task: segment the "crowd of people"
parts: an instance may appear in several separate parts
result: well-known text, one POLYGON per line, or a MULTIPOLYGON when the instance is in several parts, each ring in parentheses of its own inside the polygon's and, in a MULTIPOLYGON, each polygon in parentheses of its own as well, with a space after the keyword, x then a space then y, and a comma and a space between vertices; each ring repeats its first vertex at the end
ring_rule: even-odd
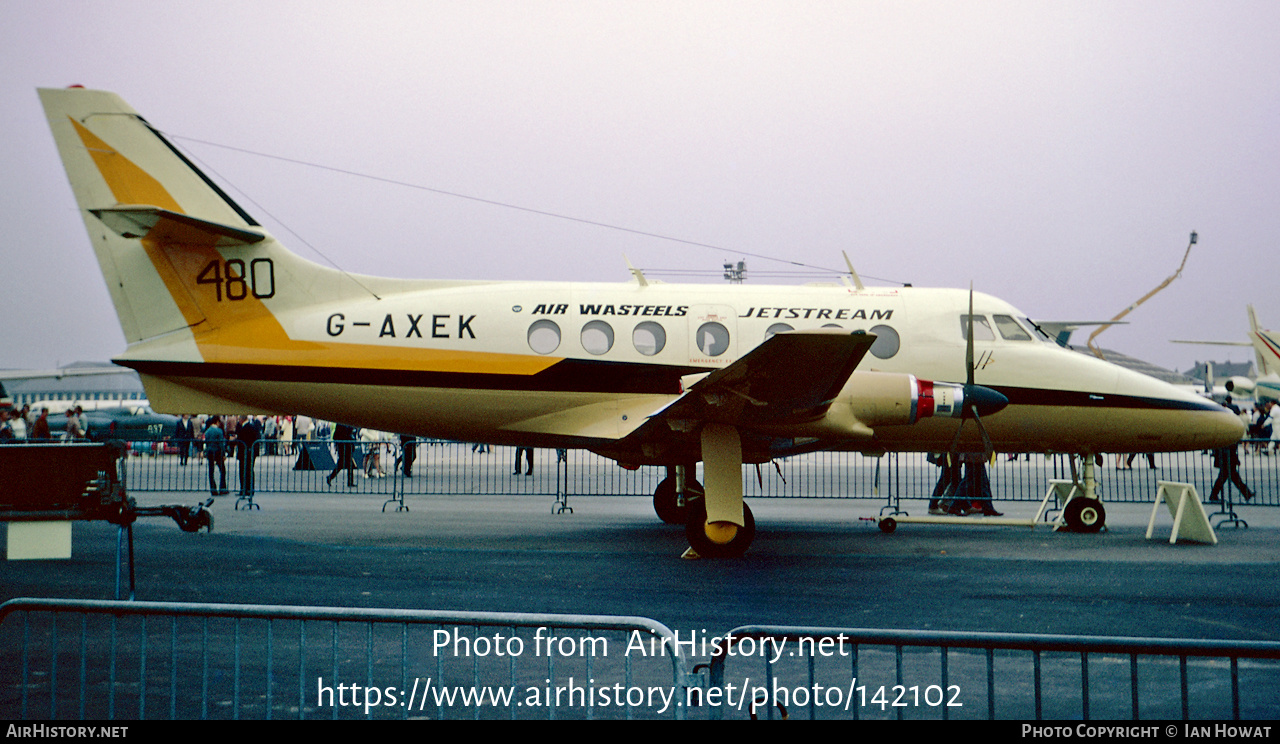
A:
POLYGON ((0 443, 20 440, 40 442, 58 441, 69 442, 85 441, 88 437, 89 425, 88 418, 81 406, 67 409, 64 415, 65 421, 61 431, 55 436, 51 430, 51 422, 49 408, 43 407, 37 412, 29 405, 25 405, 20 409, 0 409, 0 443))
MULTIPOLYGON (((306 416, 197 416, 183 415, 177 426, 173 444, 177 449, 181 464, 186 465, 189 458, 203 459, 208 465, 210 490, 213 495, 228 494, 225 460, 235 458, 238 468, 239 496, 251 496, 254 492, 254 464, 258 455, 294 455, 296 446, 305 446, 306 442, 333 439, 336 448, 338 464, 327 479, 328 485, 344 469, 348 470, 348 486, 355 486, 354 444, 357 440, 365 443, 363 460, 360 467, 366 477, 377 478, 387 476, 384 454, 391 452, 392 435, 366 428, 357 434, 353 426, 315 421, 306 416)), ((406 477, 412 474, 414 437, 400 436, 404 451, 403 470, 406 477)))
MULTIPOLYGON (((385 477, 395 435, 315 420, 305 416, 259 416, 183 415, 170 442, 184 466, 193 458, 207 462, 211 494, 227 494, 226 459, 237 460, 239 495, 253 495, 253 462, 259 454, 293 455, 296 442, 333 439, 338 463, 326 479, 329 486, 345 469, 348 486, 354 487, 357 466, 367 478, 385 477), (356 441, 363 443, 363 462, 355 464, 356 441)), ((1247 428, 1247 442, 1214 452, 1214 463, 1220 474, 1209 499, 1214 502, 1230 480, 1248 501, 1253 495, 1238 474, 1240 454, 1280 455, 1280 405, 1268 400, 1251 411, 1239 409, 1228 396, 1224 404, 1239 415, 1247 428)), ((930 460, 944 469, 930 501, 930 513, 999 515, 992 507, 990 487, 981 464, 933 455, 930 460)), ((56 435, 51 430, 49 409, 43 406, 38 412, 25 404, 20 410, 0 409, 0 443, 20 441, 47 442, 76 442, 88 439, 89 421, 81 405, 64 411, 65 422, 56 435)), ((417 442, 413 436, 400 435, 403 475, 411 476, 417 442)), ((533 453, 530 447, 517 448, 514 474, 520 475, 522 457, 526 462, 525 476, 533 473, 533 453)), ((1131 469, 1136 455, 1116 455, 1116 469, 1131 469)), ((485 453, 487 445, 475 444, 471 451, 485 453)), ((1155 469, 1154 459, 1147 454, 1148 466, 1155 469)))
POLYGON ((1280 406, 1274 401, 1268 401, 1263 404, 1256 406, 1252 412, 1244 411, 1238 411, 1247 428, 1246 437, 1251 440, 1255 440, 1251 445, 1253 452, 1260 454, 1275 455, 1280 448, 1280 406))

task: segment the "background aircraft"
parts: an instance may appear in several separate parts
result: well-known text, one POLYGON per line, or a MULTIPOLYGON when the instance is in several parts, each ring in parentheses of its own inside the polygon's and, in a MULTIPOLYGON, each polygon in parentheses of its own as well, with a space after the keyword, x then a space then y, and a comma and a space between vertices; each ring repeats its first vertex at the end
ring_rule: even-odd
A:
POLYGON ((1241 376, 1233 376, 1223 383, 1222 388, 1225 392, 1237 397, 1252 397, 1259 403, 1269 400, 1280 400, 1280 333, 1263 329, 1258 323, 1253 305, 1249 304, 1247 310, 1249 325, 1249 342, 1173 340, 1174 343, 1227 346, 1252 346, 1254 350, 1257 375, 1255 379, 1241 376))
POLYGON ((66 427, 65 411, 81 405, 88 422, 87 438, 94 441, 114 439, 125 441, 153 441, 173 438, 179 417, 155 412, 146 401, 130 401, 126 406, 120 401, 91 401, 80 403, 69 401, 39 401, 31 406, 37 412, 46 407, 50 410, 48 418, 51 433, 57 438, 61 436, 66 427))

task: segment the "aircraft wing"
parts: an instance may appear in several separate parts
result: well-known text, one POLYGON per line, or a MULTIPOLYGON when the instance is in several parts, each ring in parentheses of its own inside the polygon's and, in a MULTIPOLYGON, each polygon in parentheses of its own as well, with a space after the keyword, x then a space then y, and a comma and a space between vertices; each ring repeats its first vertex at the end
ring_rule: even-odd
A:
POLYGON ((691 431, 702 423, 721 423, 741 427, 786 425, 812 421, 824 415, 876 338, 874 334, 827 329, 778 333, 736 362, 693 381, 687 376, 685 393, 652 415, 627 438, 646 439, 663 436, 671 430, 682 432, 691 431))
POLYGON ((1033 320, 1032 323, 1043 333, 1056 341, 1061 345, 1066 346, 1069 342, 1072 333, 1082 327, 1093 326, 1128 325, 1127 321, 1070 321, 1048 320, 1033 320))

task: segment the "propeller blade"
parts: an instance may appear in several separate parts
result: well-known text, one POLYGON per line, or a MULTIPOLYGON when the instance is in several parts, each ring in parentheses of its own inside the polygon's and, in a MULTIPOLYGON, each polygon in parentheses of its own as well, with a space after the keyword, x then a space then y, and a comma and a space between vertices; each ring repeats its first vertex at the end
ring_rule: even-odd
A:
POLYGON ((958 445, 959 439, 964 427, 964 422, 966 417, 962 416, 958 428, 948 449, 948 452, 953 455, 959 454, 958 445))
POLYGON ((973 416, 976 422, 984 444, 984 460, 989 460, 994 452, 994 448, 979 414, 977 404, 972 407, 973 416))
POLYGON ((951 443, 949 450, 952 454, 958 454, 958 445, 966 419, 973 418, 977 425, 982 439, 985 457, 989 459, 994 451, 990 437, 981 419, 982 415, 995 413, 1008 405, 1008 397, 993 389, 977 385, 975 381, 975 374, 973 286, 971 281, 969 293, 969 308, 967 320, 966 365, 966 383, 963 389, 963 401, 961 411, 961 421, 951 443))

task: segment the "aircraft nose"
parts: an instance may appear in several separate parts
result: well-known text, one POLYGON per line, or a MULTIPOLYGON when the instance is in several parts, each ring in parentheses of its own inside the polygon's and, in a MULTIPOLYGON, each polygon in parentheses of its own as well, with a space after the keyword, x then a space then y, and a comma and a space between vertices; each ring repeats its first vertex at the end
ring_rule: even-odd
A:
POLYGON ((1218 410, 1209 412, 1199 420, 1197 428, 1200 436, 1206 441, 1213 442, 1202 446, 1208 448, 1217 448, 1230 446, 1240 441, 1245 434, 1246 430, 1245 424, 1238 415, 1226 408, 1218 407, 1218 410))
POLYGON ((1193 411, 1169 412, 1176 414, 1158 422, 1158 447, 1170 451, 1208 450, 1229 447, 1239 442, 1245 433, 1245 425, 1236 413, 1213 403, 1209 403, 1199 410, 1193 411))
POLYGON ((974 384, 964 386, 965 408, 976 407, 979 416, 984 417, 997 412, 1006 407, 1010 401, 1005 395, 991 388, 974 384))

